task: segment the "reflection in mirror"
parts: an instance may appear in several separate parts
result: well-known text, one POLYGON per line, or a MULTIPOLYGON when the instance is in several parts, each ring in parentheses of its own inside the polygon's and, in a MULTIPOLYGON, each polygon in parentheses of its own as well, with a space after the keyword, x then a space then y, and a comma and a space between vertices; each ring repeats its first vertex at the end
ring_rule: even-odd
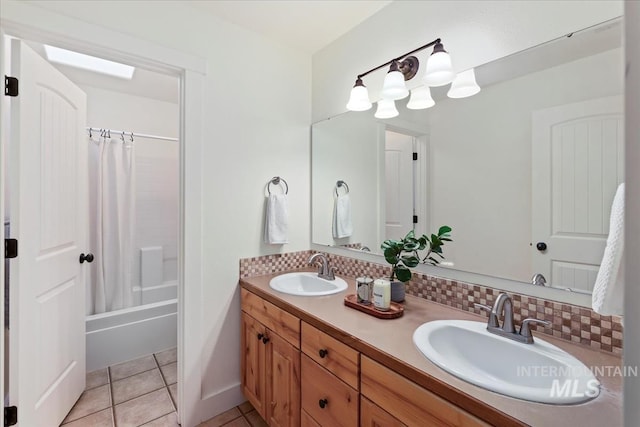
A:
POLYGON ((431 88, 436 105, 426 110, 406 110, 404 100, 396 103, 401 115, 389 120, 374 119, 372 111, 346 113, 312 125, 312 241, 319 245, 342 246, 358 250, 366 247, 379 254, 381 242, 388 238, 400 238, 413 228, 417 235, 434 232, 442 225, 451 225, 453 241, 445 249, 443 266, 456 270, 522 282, 541 284, 588 294, 593 286, 606 241, 612 199, 623 176, 623 61, 620 20, 611 21, 475 68, 476 78, 483 91, 471 98, 447 99, 446 88, 431 88), (350 236, 336 239, 332 234, 336 181, 349 183, 352 227, 350 236))

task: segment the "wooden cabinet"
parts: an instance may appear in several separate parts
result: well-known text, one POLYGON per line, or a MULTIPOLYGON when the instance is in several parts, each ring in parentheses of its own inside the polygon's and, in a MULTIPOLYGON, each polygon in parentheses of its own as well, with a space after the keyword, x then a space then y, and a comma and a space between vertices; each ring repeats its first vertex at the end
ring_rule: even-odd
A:
POLYGON ((299 319, 243 289, 241 293, 242 301, 241 346, 242 350, 241 369, 242 388, 245 396, 264 420, 272 427, 300 427, 301 406, 300 401, 300 360, 299 339, 300 323, 299 319))
POLYGON ((488 426, 485 422, 360 352, 324 331, 332 331, 330 326, 320 329, 312 325, 324 325, 299 313, 303 320, 242 287, 242 387, 244 395, 271 427, 428 427, 465 427, 488 426))
POLYGON ((361 419, 360 423, 360 427, 407 427, 407 426, 384 410, 366 398, 361 396, 360 407, 361 408, 360 415, 361 419))
POLYGON ((454 405, 364 355, 361 359, 361 394, 385 410, 392 416, 408 426, 433 427, 449 426, 454 427, 489 426, 487 424, 460 408, 454 405))
POLYGON ((302 381, 302 407, 319 425, 327 427, 358 427, 358 413, 359 397, 358 392, 312 360, 307 355, 302 354, 301 359, 302 381))

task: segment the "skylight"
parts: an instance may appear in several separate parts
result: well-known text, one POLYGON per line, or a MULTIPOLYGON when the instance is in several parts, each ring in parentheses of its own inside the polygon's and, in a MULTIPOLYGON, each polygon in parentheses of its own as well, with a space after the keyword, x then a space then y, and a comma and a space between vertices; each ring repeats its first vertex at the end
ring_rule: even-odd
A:
POLYGON ((135 68, 131 66, 99 58, 67 50, 47 45, 44 45, 48 61, 66 65, 91 71, 126 79, 131 79, 133 75, 135 68))

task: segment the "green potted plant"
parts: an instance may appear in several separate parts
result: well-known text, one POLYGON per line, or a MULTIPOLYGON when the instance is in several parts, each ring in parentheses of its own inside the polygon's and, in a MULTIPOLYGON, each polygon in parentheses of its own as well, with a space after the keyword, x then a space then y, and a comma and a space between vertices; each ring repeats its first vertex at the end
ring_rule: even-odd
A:
POLYGON ((450 235, 451 227, 447 226, 443 226, 438 229, 438 234, 424 235, 417 239, 413 230, 409 231, 405 237, 399 240, 388 239, 383 242, 381 246, 385 259, 391 266, 390 280, 391 284, 391 300, 395 302, 404 302, 405 287, 404 283, 410 280, 412 275, 410 269, 415 267, 422 262, 437 265, 440 261, 434 257, 437 256, 444 260, 442 247, 446 241, 452 241, 450 235), (427 250, 426 255, 422 259, 418 251, 427 250))

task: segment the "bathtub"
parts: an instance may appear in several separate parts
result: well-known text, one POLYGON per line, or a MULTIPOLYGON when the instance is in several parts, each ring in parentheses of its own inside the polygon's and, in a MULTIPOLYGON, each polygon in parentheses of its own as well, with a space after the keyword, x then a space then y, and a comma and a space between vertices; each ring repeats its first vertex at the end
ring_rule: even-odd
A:
POLYGON ((148 304, 110 312, 86 316, 86 363, 88 372, 171 348, 177 346, 177 298, 148 304))

